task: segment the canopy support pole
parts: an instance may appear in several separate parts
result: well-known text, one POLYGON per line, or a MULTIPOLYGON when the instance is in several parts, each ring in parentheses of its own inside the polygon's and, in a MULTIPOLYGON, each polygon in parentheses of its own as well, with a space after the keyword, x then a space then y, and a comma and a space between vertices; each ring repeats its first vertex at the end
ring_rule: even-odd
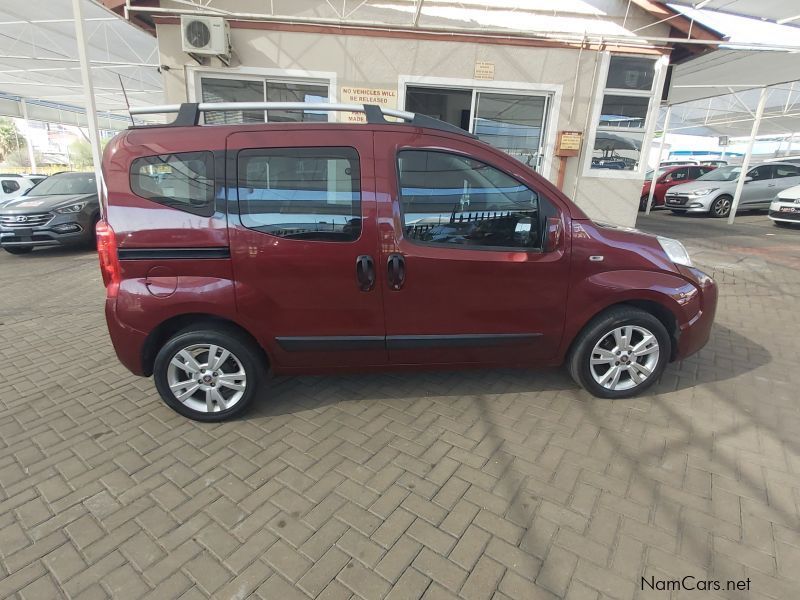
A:
POLYGON ((30 124, 28 116, 27 105, 25 98, 21 99, 21 109, 25 126, 25 138, 28 156, 31 168, 31 172, 36 175, 37 169, 30 131, 30 124))
POLYGON ((72 0, 73 15, 84 94, 87 103, 86 112, 96 183, 102 211, 104 204, 102 200, 103 184, 99 139, 96 102, 87 49, 82 10, 82 0, 72 0))
POLYGON ((728 224, 733 224, 740 201, 741 196, 749 168, 755 137, 757 136, 760 123, 764 110, 768 94, 768 87, 762 87, 754 120, 745 155, 741 167, 728 220, 728 224))
POLYGON ((659 176, 659 170, 666 141, 666 136, 668 131, 671 115, 672 105, 668 105, 666 111, 662 137, 657 158, 656 164, 653 170, 653 174, 651 182, 645 214, 649 215, 652 207, 657 180, 659 176))

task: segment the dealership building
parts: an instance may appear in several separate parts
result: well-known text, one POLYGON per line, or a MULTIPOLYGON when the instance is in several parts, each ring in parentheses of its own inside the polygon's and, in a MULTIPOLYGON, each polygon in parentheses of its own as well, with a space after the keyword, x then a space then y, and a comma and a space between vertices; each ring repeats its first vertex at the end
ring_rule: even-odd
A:
MULTIPOLYGON (((710 50, 721 35, 663 4, 645 0, 563 1, 556 11, 539 7, 539 2, 448 2, 436 0, 318 2, 303 0, 279 2, 217 0, 202 3, 105 0, 106 5, 157 36, 166 103, 242 101, 373 103, 437 117, 471 132, 531 166, 573 198, 593 218, 633 226, 660 104, 670 65, 710 50)), ((260 111, 209 114, 206 122, 235 122, 349 120, 361 118, 351 113, 260 111)))

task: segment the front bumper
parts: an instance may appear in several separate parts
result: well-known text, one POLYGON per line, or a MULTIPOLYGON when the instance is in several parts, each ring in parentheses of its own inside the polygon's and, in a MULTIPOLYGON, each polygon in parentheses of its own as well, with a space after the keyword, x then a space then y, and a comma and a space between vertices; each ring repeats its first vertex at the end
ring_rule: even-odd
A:
POLYGON ((45 215, 20 215, 0 214, 0 246, 42 247, 47 246, 67 246, 87 243, 92 239, 93 233, 92 229, 93 225, 92 216, 85 213, 64 214, 52 213, 45 215), (25 222, 6 222, 10 217, 24 216, 30 220, 30 226, 25 222))
POLYGON ((699 311, 687 322, 679 325, 679 329, 677 349, 674 358, 680 360, 695 353, 705 346, 709 339, 717 307, 718 293, 716 284, 712 278, 698 269, 680 266, 679 270, 686 278, 690 279, 699 292, 699 311))
POLYGON ((679 211, 689 213, 704 213, 708 212, 713 201, 713 197, 708 198, 704 197, 699 198, 686 196, 678 196, 667 194, 665 197, 665 207, 670 210, 679 211))
POLYGON ((800 223, 800 203, 776 201, 770 205, 768 215, 771 220, 776 221, 790 223, 800 223), (790 211, 785 210, 790 208, 790 211))

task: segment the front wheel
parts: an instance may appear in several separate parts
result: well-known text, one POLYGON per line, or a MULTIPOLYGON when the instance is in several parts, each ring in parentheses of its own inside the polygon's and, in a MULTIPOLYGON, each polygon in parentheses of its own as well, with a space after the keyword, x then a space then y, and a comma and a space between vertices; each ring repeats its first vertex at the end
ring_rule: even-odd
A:
MULTIPOLYGON (((645 212, 647 208, 649 197, 650 196, 646 195, 640 198, 639 211, 641 212, 645 212)), ((654 207, 655 205, 655 197, 654 199, 654 207)))
POLYGON ((613 308, 597 317, 587 325, 575 341, 568 360, 569 370, 574 380, 585 389, 597 397, 612 399, 624 398, 636 395, 648 388, 660 377, 668 361, 671 351, 671 341, 666 328, 655 316, 641 309, 626 306, 613 308))
POLYGON ((227 329, 204 329, 180 331, 164 345, 156 356, 153 375, 156 387, 163 401, 177 412, 193 420, 209 422, 226 420, 243 412, 251 403, 256 394, 264 373, 263 357, 255 345, 237 332, 227 329))
POLYGON ((720 196, 712 202, 710 209, 710 214, 716 218, 724 218, 729 216, 732 206, 732 198, 729 196, 720 196))
POLYGON ((20 255, 27 254, 33 251, 33 246, 4 246, 3 249, 7 252, 13 255, 20 255))

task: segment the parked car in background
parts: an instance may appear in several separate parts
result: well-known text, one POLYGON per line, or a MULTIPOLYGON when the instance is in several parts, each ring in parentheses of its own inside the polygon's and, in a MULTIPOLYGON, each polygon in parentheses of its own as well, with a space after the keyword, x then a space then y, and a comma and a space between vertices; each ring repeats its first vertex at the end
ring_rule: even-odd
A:
POLYGON ((799 185, 780 191, 770 205, 768 216, 776 226, 787 226, 800 224, 800 185, 799 185))
POLYGON ((39 183, 44 180, 47 179, 48 175, 34 174, 27 174, 26 177, 34 183, 34 185, 39 183))
POLYGON ((727 166, 729 162, 722 160, 710 159, 712 160, 701 160, 700 163, 702 165, 712 166, 716 167, 727 166))
POLYGON ((12 199, 21 196, 30 189, 37 183, 29 177, 23 175, 8 173, 10 174, 0 174, 0 206, 12 199))
POLYGON ((133 128, 114 137, 105 148, 103 166, 108 190, 104 218, 97 226, 98 253, 107 294, 106 319, 119 360, 136 375, 151 376, 166 405, 187 417, 208 422, 231 418, 252 402, 268 368, 277 374, 386 369, 568 365, 573 379, 598 398, 621 398, 638 394, 658 379, 667 363, 696 352, 708 341, 718 296, 712 279, 694 267, 680 241, 594 223, 555 186, 516 159, 447 123, 405 112, 406 123, 388 123, 377 105, 366 108, 367 123, 285 123, 197 126, 197 105, 182 105, 180 126, 133 128))
MULTIPOLYGON (((665 192, 675 186, 692 181, 714 169, 714 167, 710 166, 695 165, 689 166, 682 166, 662 167, 659 172, 654 193, 652 207, 656 207, 663 206, 665 201, 665 192)), ((640 199, 639 210, 642 211, 646 210, 652 182, 653 170, 647 172, 643 185, 640 199)))
MULTIPOLYGON (((741 166, 727 166, 718 168, 700 177, 696 181, 672 187, 665 195, 665 207, 676 213, 704 213, 714 217, 723 218, 728 216, 731 210, 738 177, 741 172, 741 166)), ((788 188, 800 184, 800 164, 771 162, 755 166, 748 171, 739 204, 739 210, 768 209, 776 194, 788 188)))
POLYGON ((0 208, 0 246, 11 254, 25 254, 40 246, 71 245, 89 244, 94 238, 94 227, 100 216, 100 209, 94 173, 63 172, 47 178, 25 194, 4 203, 0 208))

